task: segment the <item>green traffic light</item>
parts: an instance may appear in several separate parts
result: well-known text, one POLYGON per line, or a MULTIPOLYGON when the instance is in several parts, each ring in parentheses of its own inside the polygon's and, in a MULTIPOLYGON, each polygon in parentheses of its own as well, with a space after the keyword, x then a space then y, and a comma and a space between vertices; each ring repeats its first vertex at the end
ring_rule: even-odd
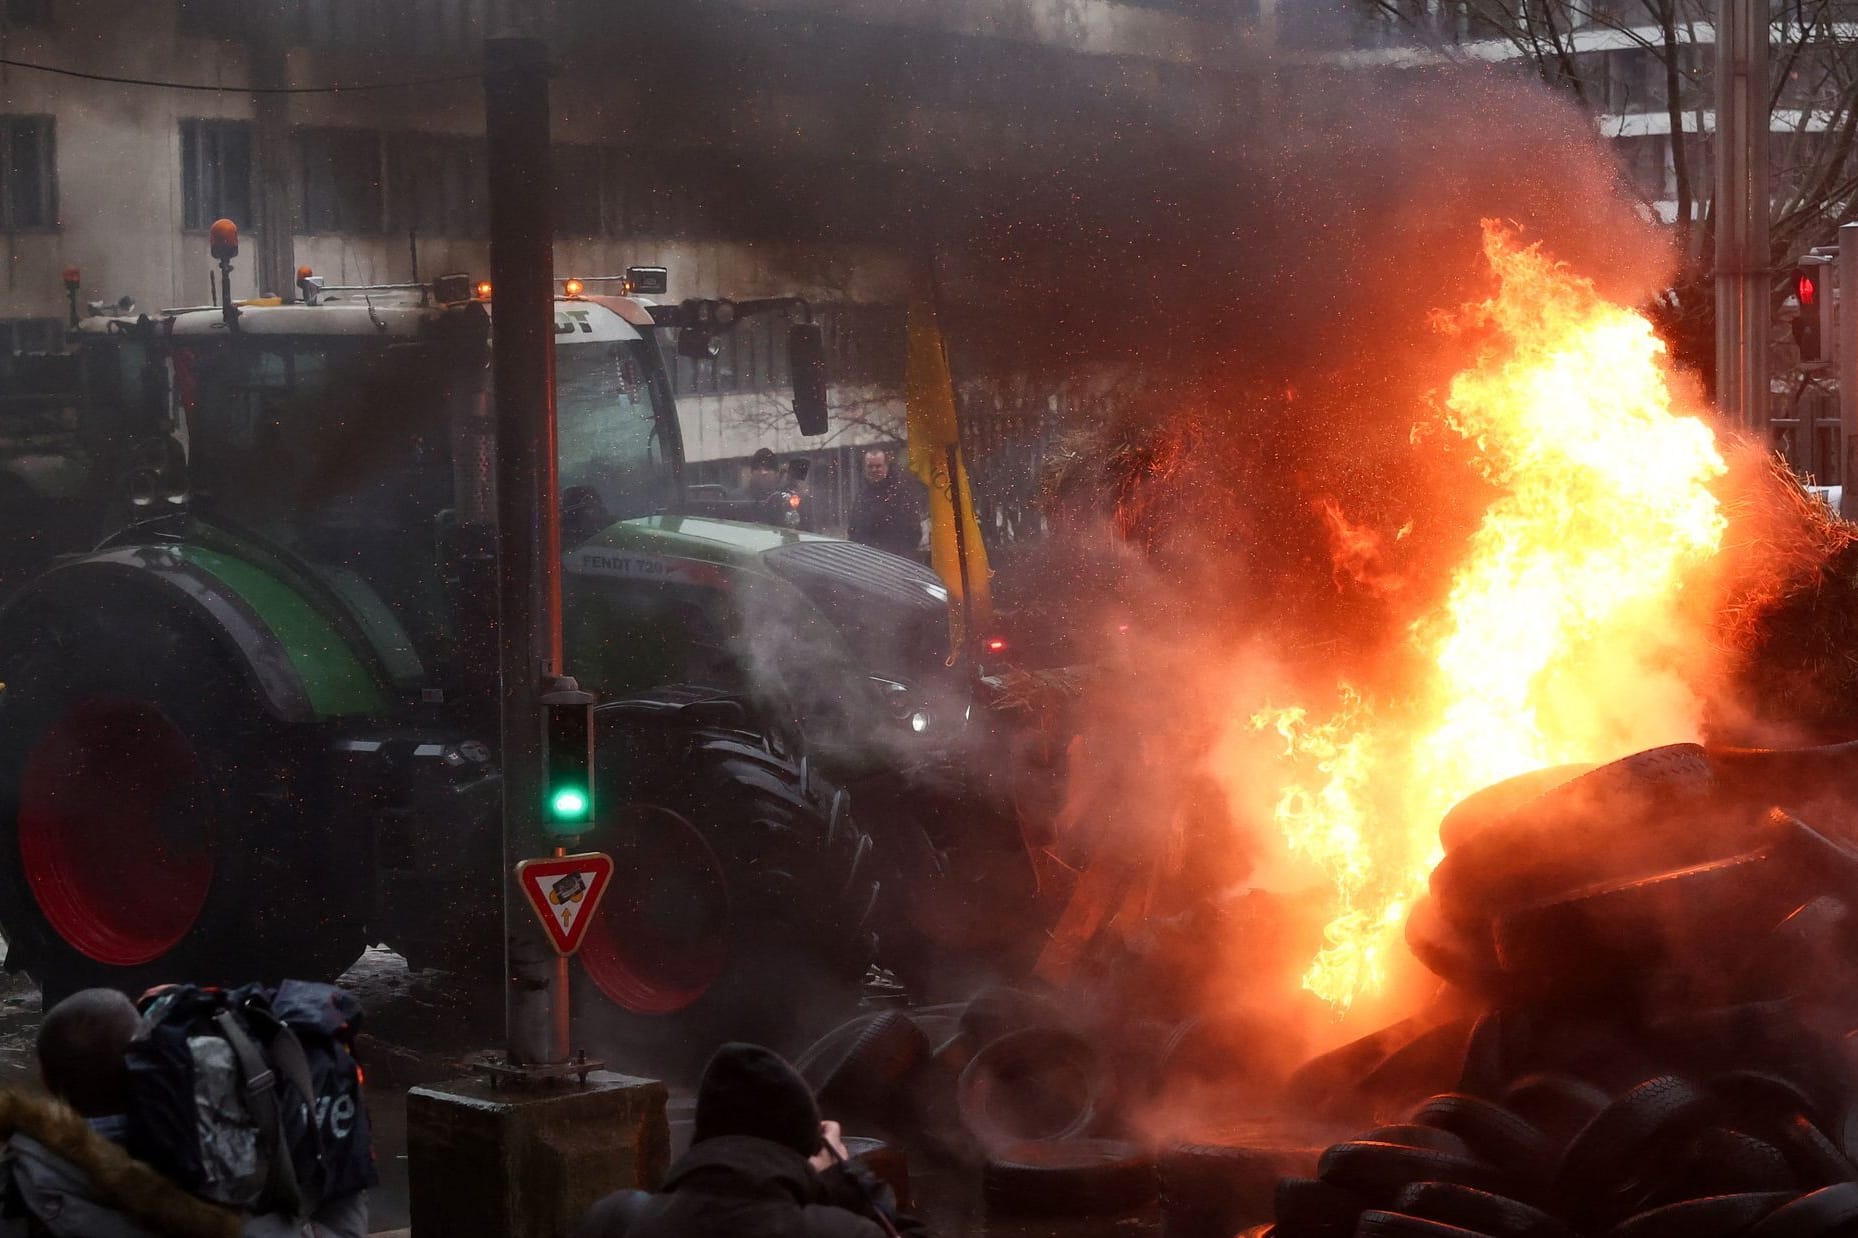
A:
POLYGON ((588 809, 588 797, 582 790, 574 788, 563 788, 554 792, 550 798, 550 807, 552 815, 557 819, 568 820, 578 819, 584 816, 588 809))

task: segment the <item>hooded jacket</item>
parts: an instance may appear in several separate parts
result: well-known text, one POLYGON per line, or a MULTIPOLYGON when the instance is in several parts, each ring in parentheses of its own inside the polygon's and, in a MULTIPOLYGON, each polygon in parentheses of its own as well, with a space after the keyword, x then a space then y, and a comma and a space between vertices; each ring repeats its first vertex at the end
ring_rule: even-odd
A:
POLYGON ((0 1097, 0 1238, 364 1238, 367 1231, 366 1199, 360 1192, 326 1203, 313 1220, 280 1215, 248 1216, 195 1196, 128 1152, 73 1109, 52 1097, 8 1090, 0 1097))
POLYGON ((574 1238, 885 1238, 887 1233, 875 1220, 834 1202, 830 1181, 838 1170, 816 1175, 802 1155, 783 1145, 755 1136, 732 1136, 709 1138, 693 1146, 672 1168, 660 1192, 622 1191, 598 1202, 574 1232, 574 1238))
POLYGON ((809 1086, 788 1062, 763 1046, 734 1042, 720 1047, 706 1066, 699 1087, 690 1150, 672 1166, 660 1192, 621 1191, 598 1202, 574 1233, 575 1238, 887 1238, 888 1230, 874 1218, 882 1214, 904 1233, 920 1233, 912 1220, 895 1217, 894 1198, 867 1172, 839 1165, 817 1173, 808 1162, 821 1145, 821 1118, 809 1086))
POLYGON ((49 1097, 10 1090, 0 1094, 0 1136, 6 1143, 0 1158, 0 1237, 18 1238, 239 1238, 243 1220, 238 1213, 195 1197, 97 1131, 75 1109, 49 1097))

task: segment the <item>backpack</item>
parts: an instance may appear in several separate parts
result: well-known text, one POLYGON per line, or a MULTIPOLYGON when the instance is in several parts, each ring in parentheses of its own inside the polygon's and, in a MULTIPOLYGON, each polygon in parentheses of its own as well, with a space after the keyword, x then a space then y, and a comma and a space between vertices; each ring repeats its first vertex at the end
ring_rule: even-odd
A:
POLYGON ((352 994, 330 985, 287 980, 275 989, 255 984, 229 990, 182 985, 154 989, 142 999, 143 1028, 126 1052, 129 1080, 128 1151, 196 1195, 250 1213, 308 1216, 321 1204, 373 1186, 377 1180, 354 1043, 362 1008, 352 994))

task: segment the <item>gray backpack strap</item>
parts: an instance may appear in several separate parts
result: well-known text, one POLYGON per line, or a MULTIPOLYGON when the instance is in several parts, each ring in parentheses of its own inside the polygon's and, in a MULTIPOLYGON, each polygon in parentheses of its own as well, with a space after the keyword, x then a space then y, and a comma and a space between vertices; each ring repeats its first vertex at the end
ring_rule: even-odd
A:
POLYGON ((294 1162, 282 1136, 282 1123, 276 1088, 276 1076, 259 1048, 230 1011, 221 1010, 213 1016, 213 1022, 231 1047, 240 1067, 243 1097, 255 1122, 268 1163, 265 1204, 270 1208, 301 1216, 301 1193, 296 1180, 294 1162))
POLYGON ((315 1092, 308 1061, 301 1044, 291 1027, 280 1023, 270 1045, 271 1057, 277 1069, 307 1103, 314 1103, 315 1092))
MULTIPOLYGON (((271 1061, 309 1109, 304 1126, 315 1141, 318 1164, 324 1160, 321 1129, 316 1110, 316 1094, 308 1060, 301 1043, 290 1026, 280 1022, 270 1044, 271 1061)), ((299 1214, 308 1216, 323 1202, 318 1198, 311 1198, 301 1182, 295 1182, 293 1165, 293 1186, 300 1205, 299 1214)))

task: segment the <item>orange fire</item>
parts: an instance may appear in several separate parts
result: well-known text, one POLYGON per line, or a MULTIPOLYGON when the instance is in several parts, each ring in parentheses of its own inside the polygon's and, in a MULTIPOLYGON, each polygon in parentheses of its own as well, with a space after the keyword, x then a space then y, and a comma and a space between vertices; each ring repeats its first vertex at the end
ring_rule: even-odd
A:
POLYGON ((1407 913, 1440 856, 1437 823, 1456 800, 1495 781, 1546 765, 1601 760, 1696 733, 1697 705, 1675 669, 1683 646, 1678 601, 1721 542, 1726 522, 1709 484, 1726 471, 1711 429, 1674 397, 1664 347, 1642 315, 1603 300, 1591 283, 1496 223, 1485 223, 1483 246, 1498 283, 1497 295, 1439 323, 1478 342, 1475 358, 1449 385, 1438 419, 1463 439, 1494 495, 1458 561, 1443 603, 1411 620, 1407 637, 1419 668, 1416 686, 1397 699, 1375 700, 1344 682, 1334 716, 1318 721, 1304 708, 1268 708, 1250 720, 1280 737, 1286 778, 1274 816, 1291 850, 1311 860, 1334 884, 1336 900, 1324 947, 1303 978, 1306 987, 1339 1009, 1382 986, 1407 913))

